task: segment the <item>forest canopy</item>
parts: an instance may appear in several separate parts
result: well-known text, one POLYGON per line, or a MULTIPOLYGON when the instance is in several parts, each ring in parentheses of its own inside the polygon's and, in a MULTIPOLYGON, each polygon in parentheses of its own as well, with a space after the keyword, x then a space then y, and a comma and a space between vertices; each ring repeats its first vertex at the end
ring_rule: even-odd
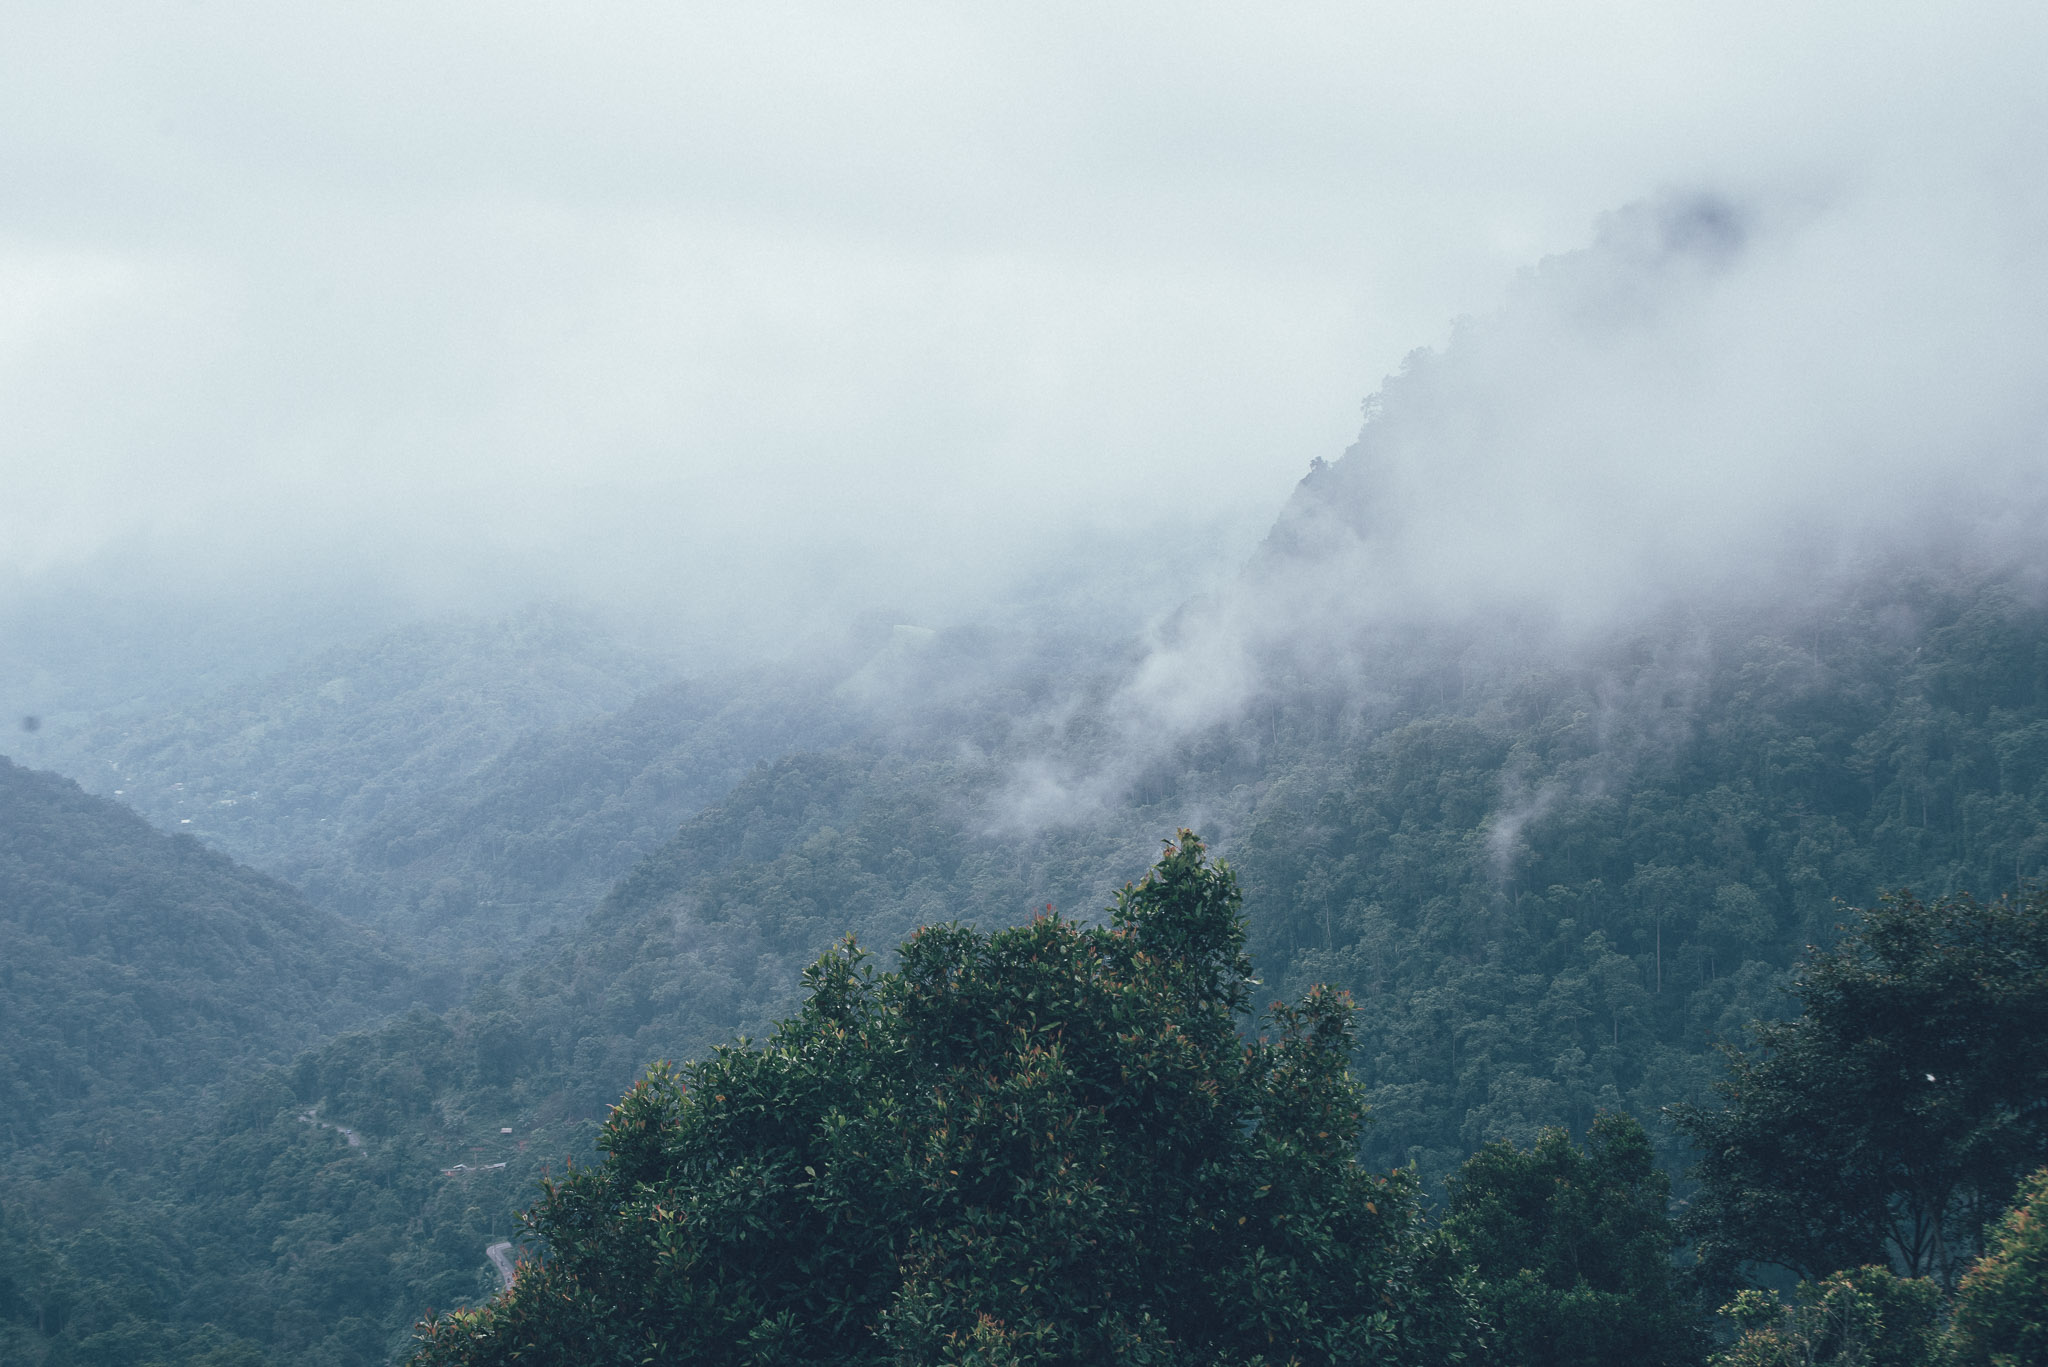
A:
POLYGON ((531 1221, 549 1252, 493 1305, 428 1320, 418 1367, 509 1362, 867 1362, 1444 1363, 1463 1355, 1475 1325, 1447 1245, 1424 1230, 1412 1177, 1369 1175, 1354 1158, 1362 1107, 1348 1071, 1350 1004, 1324 991, 1273 1009, 1249 1045, 1236 1029, 1253 989, 1235 878, 1185 830, 1145 879, 1121 891, 1107 927, 1086 927, 1053 914, 989 935, 955 924, 923 929, 902 946, 900 968, 880 973, 852 943, 827 954, 806 976, 807 1001, 764 1045, 736 1044, 678 1072, 656 1067, 610 1115, 602 1165, 549 1186, 531 1221))
MULTIPOLYGON (((332 865, 339 883, 282 873, 326 915, 314 917, 282 887, 42 776, 15 770, 9 791, 62 799, 0 830, 23 894, 0 908, 27 934, 0 963, 17 1097, 8 1244, 0 1358, 27 1363, 165 1358, 201 1325, 275 1361, 375 1367, 410 1351, 422 1308, 479 1305, 500 1285, 482 1250, 511 1236, 542 1172, 589 1160, 606 1109, 657 1059, 695 1060, 798 1009, 803 968, 849 930, 878 948, 950 919, 989 933, 1046 904, 1088 907, 1142 872, 1152 836, 1198 812, 1244 883, 1250 954, 1271 995, 1299 999, 1318 981, 1352 993, 1366 1169, 1414 1165, 1426 1195, 1484 1150, 1561 1172, 1547 1129, 1583 1143, 1602 1115, 1634 1115, 1683 1202, 1696 1152, 1657 1116, 1674 1101, 1710 1105, 1726 1064, 1712 1046, 1799 1006, 1783 992, 1806 944, 1835 945, 1842 902, 1871 905, 1883 887, 1996 890, 2039 880, 2048 821, 2048 614, 2026 585, 1960 574, 1877 578, 1814 614, 1675 621, 1572 662, 1424 641, 1347 695, 1294 687, 1141 775, 1127 803, 1021 834, 989 825, 1003 775, 1022 759, 1094 754, 1103 716, 1085 705, 1051 741, 1027 725, 1072 680, 1058 661, 1003 688, 967 688, 917 727, 791 750, 754 724, 783 700, 670 694, 528 738, 481 768, 454 772, 377 719, 407 717, 405 652, 375 647, 320 678, 385 679, 396 692, 328 700, 299 672, 247 700, 263 714, 332 706, 318 736, 356 736, 377 752, 344 822, 269 801, 319 777, 321 745, 279 747, 259 801, 246 801, 232 721, 168 758, 238 831, 332 865), (539 878, 561 891, 631 865, 586 917, 506 902, 495 879, 539 878), (355 894, 390 873, 404 957, 370 955, 355 894), (672 826, 677 776, 707 757, 745 771, 723 796, 672 826), (240 1016, 169 1012, 203 979, 254 971, 240 1016), (187 916, 215 927, 163 954, 121 948, 187 916), (164 1028, 95 1032, 92 991, 164 1028), (451 1008, 393 1015, 380 997, 411 981, 451 1008), (405 827, 423 842, 403 871, 388 868, 380 833, 405 827), (420 823, 454 796, 489 820, 420 823), (89 1064, 85 1090, 47 1087, 68 1059, 89 1064), (39 1012, 31 1003, 76 992, 80 1013, 39 1012), (20 1122, 51 1101, 39 1138, 20 1122), (348 1019, 382 1024, 326 1039, 348 1019)), ((1582 1293, 1563 1256, 1498 1272, 1562 1315, 1626 1284, 1589 1275, 1582 1293)), ((1557 1203, 1546 1247, 1562 1249, 1603 1210, 1557 1203)), ((124 740, 83 781, 127 786, 124 740)), ((171 715, 135 734, 182 735, 171 715)))

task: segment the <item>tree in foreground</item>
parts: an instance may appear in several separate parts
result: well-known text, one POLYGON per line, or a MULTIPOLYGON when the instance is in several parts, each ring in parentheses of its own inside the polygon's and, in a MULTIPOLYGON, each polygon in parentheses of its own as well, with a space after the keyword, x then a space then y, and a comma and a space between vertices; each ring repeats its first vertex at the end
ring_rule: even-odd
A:
POLYGON ((1957 1367, 2034 1367, 2048 1362, 2048 1167, 2035 1172, 2020 1189, 2018 1201, 1993 1230, 1985 1256, 1963 1276, 1948 1334, 1948 1360, 1957 1367))
POLYGON ((1582 1149, 1562 1129, 1546 1129, 1526 1152, 1505 1141, 1489 1144, 1471 1157, 1451 1180, 1445 1230, 1457 1253, 1477 1273, 1477 1295, 1498 1336, 1494 1358, 1506 1367, 1677 1367, 1700 1362, 1707 1344, 1699 1316, 1677 1286, 1670 1255, 1678 1240, 1668 1213, 1669 1185, 1640 1123, 1626 1114, 1608 1113, 1598 1116, 1582 1149))
POLYGON ((987 935, 956 925, 925 928, 903 946, 897 972, 877 972, 849 942, 809 970, 807 1003, 762 1046, 739 1043, 677 1073, 658 1066, 615 1108, 601 1135, 604 1163, 549 1186, 528 1220, 548 1252, 494 1303, 425 1321, 417 1367, 496 1363, 1216 1363, 1455 1363, 1471 1345, 1474 1321, 1448 1248, 1424 1229, 1410 1178, 1367 1174, 1353 1157, 1363 1109, 1348 1070, 1350 1003, 1321 989, 1271 1013, 1268 1033, 1247 1045, 1237 1031, 1251 988, 1235 879, 1185 830, 1143 881, 1120 892, 1109 927, 1090 928, 1053 916, 987 935))
POLYGON ((1818 1283, 1801 1282, 1791 1303, 1781 1300, 1775 1292, 1745 1289, 1722 1311, 1740 1330, 1736 1342, 1711 1360, 1711 1367, 1928 1367, 1939 1358, 1942 1299, 1938 1286, 1926 1278, 1900 1278, 1886 1268, 1872 1265, 1834 1272, 1818 1283))
POLYGON ((1797 1019, 1755 1026, 1754 1050, 1730 1051, 1723 1110, 1675 1107, 1674 1117, 1701 1153, 1698 1193, 1684 1223, 1707 1273, 1731 1281, 1742 1262, 1779 1264, 1812 1281, 1845 1267, 1888 1266, 1909 1277, 1930 1276, 1950 1291, 1980 1245, 1980 1233, 2008 1202, 2022 1175, 2048 1160, 2048 891, 1986 904, 1961 894, 1926 905, 1906 895, 1886 899, 1831 951, 1811 951, 1792 988, 1805 1009, 1797 1019))

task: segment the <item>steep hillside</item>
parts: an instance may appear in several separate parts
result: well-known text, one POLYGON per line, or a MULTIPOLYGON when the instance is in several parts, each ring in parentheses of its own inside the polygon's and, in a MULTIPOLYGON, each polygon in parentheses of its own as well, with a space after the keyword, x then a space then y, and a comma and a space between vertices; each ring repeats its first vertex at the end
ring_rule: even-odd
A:
POLYGON ((1423 671, 1417 690, 1444 696, 1373 725, 1310 696, 1272 699, 1273 784, 1231 850, 1243 868, 1259 961, 1284 986, 1324 980, 1349 988, 1366 1008, 1360 1066, 1375 1112, 1368 1153, 1441 1173, 1491 1138, 1531 1139, 1541 1124, 1587 1125, 1598 1107, 1632 1109, 1662 1135, 1668 1161, 1686 1162, 1683 1146, 1654 1124, 1663 1105, 1700 1097, 1720 1067, 1709 1046, 1735 1037, 1747 1020, 1781 1013, 1780 975, 1804 945, 1831 940, 1842 910, 1904 885, 1930 897, 1965 888, 1989 897, 2048 876, 2048 604, 2026 584, 1965 575, 1876 582, 1820 611, 1694 617, 1563 665, 1498 674, 1423 671))
POLYGON ((507 1236, 542 1171, 588 1154, 593 1123, 650 1060, 696 1056, 788 1008, 803 964, 841 934, 881 947, 927 921, 1017 922, 1048 902, 1086 916, 1151 858, 1162 835, 1192 823, 1241 869, 1259 973, 1275 997, 1318 979, 1348 987, 1364 1008, 1357 1069, 1371 1091, 1366 1156, 1377 1165, 1416 1160, 1433 1183, 1481 1143, 1624 1108, 1645 1120, 1671 1168, 1688 1161, 1660 1108, 1701 1094, 1719 1067, 1712 1043, 1786 1007, 1778 986, 1805 942, 1831 935, 1838 908, 1893 885, 1994 892, 2048 870, 2048 612, 2025 581, 1958 573, 1869 579, 1825 608, 1670 617, 1573 653, 1452 638, 1414 640, 1343 690, 1301 680, 1267 687, 1238 715, 1077 784, 1088 756, 1117 753, 1119 692, 1111 675, 1065 699, 1043 691, 933 711, 922 739, 914 730, 758 765, 639 861, 582 924, 445 1014, 416 1013, 333 1040, 247 1085, 208 1135, 160 1163, 163 1225, 183 1231, 196 1264, 237 1267, 234 1292, 207 1291, 210 1322, 292 1360, 374 1363, 398 1349, 420 1309, 475 1300, 493 1287, 484 1245, 507 1236))
POLYGON ((1177 824, 1194 824, 1243 872, 1255 953, 1276 994, 1325 980, 1350 989, 1366 1008, 1359 1066, 1375 1110, 1369 1154, 1440 1175, 1490 1138, 1529 1140, 1546 1123, 1583 1129, 1599 1107, 1631 1109, 1649 1124, 1674 1168, 1688 1159, 1658 1118, 1663 1105, 1700 1097, 1719 1068, 1712 1044, 1781 1009, 1780 976, 1806 944, 1830 940, 1844 904, 1867 904, 1885 889, 1993 894, 2048 876, 2048 603, 2027 578, 1926 570, 1863 578, 1830 601, 1671 615, 1568 650, 1447 637, 1409 641, 1339 687, 1300 679, 1269 684, 1238 716, 1044 797, 1018 780, 1034 768, 1066 773, 1115 728, 1115 695, 1068 710, 1049 732, 1021 724, 983 749, 858 750, 792 758, 754 775, 624 878, 566 956, 520 979, 521 990, 572 1000, 578 1038, 557 1037, 536 1058, 610 1058, 610 1075, 664 1050, 693 1051, 786 1001, 796 967, 838 933, 884 944, 915 924, 953 917, 995 924, 1049 901, 1085 915, 1177 824))
POLYGON ((131 1159, 148 1142, 103 1127, 109 1116, 180 1115, 251 1067, 282 1060, 327 1034, 404 1004, 419 984, 410 968, 288 888, 186 838, 161 834, 120 804, 87 795, 67 780, 0 761, 0 1128, 0 1146, 69 1149, 86 1139, 113 1160, 131 1159))
MULTIPOLYGON (((0 1198, 0 1357, 10 1362, 123 1359, 246 1362, 256 1350, 246 1336, 211 1324, 194 1296, 232 1296, 232 1262, 209 1254, 193 1231, 202 1203, 169 1199, 178 1165, 198 1155, 250 1080, 341 1029, 450 993, 288 888, 184 836, 165 835, 116 802, 87 795, 69 780, 0 761, 0 1148, 10 1179, 0 1198)), ((295 1119, 303 1143, 335 1134, 295 1119)))

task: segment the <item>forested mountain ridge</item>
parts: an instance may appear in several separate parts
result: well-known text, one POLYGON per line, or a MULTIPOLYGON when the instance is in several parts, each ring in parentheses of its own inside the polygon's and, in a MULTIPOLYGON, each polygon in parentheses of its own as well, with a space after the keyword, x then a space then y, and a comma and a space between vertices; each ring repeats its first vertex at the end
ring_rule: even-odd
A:
MULTIPOLYGON (((247 1111, 248 1084, 326 1037, 422 1001, 442 1007, 456 991, 283 885, 183 836, 162 834, 122 804, 86 794, 67 779, 0 761, 0 1149, 10 1180, 0 1199, 0 1360, 34 1363, 71 1352, 73 1361, 261 1362, 246 1315, 233 1326, 220 1308, 239 1298, 237 1261, 204 1237, 215 1194, 180 1183, 177 1173, 216 1149, 211 1137, 223 1118, 247 1111)), ((303 1150, 347 1148, 340 1133, 295 1111, 288 1138, 303 1150)))
MULTIPOLYGON (((496 1282, 484 1258, 549 1165, 586 1157, 607 1108, 657 1059, 695 1059, 788 1013, 805 966, 844 935, 881 950, 926 924, 1017 925, 1048 906, 1088 924, 1172 830, 1189 827, 1234 868, 1262 1000, 1329 982, 1359 1003, 1352 1065, 1369 1108, 1361 1152, 1374 1168, 1413 1163, 1425 1200, 1475 1149, 1504 1143, 1559 1156, 1602 1112, 1631 1114, 1630 1180, 1658 1219, 1694 1155, 1662 1116, 1672 1103, 1705 1103, 1746 1023, 1794 1009, 1784 989, 1804 949, 1888 887, 1994 896, 2048 875, 2048 599, 2034 546, 1936 535, 1772 541, 1784 527, 1685 530, 1683 554, 1652 555, 1676 524, 1567 497, 1543 459, 1624 366, 1666 361, 1638 326, 1656 291, 1708 289, 1741 234, 1699 205, 1632 222, 1621 296, 1564 294, 1595 336, 1572 335, 1566 386, 1527 386, 1496 350, 1420 359, 1386 387, 1357 447, 1312 472, 1241 579, 1119 644, 874 619, 853 648, 812 668, 662 683, 567 627, 420 629, 297 669, 147 725, 88 764, 153 777, 157 819, 214 823, 333 908, 461 961, 466 994, 322 1041, 284 1067, 234 1065, 231 1100, 130 1164, 133 1187, 64 1226, 44 1202, 13 1243, 90 1281, 163 1344, 202 1322, 275 1361, 369 1365, 399 1353, 419 1312, 489 1296, 496 1282), (1503 453, 1519 411, 1553 426, 1503 453), (1519 497, 1553 499, 1554 522, 1520 518, 1519 497)), ((1623 472, 1641 456, 1627 424, 1591 434, 1623 472)), ((86 1319, 62 1352, 114 1328, 86 1319)))
POLYGON ((957 703, 930 724, 761 763, 639 860, 580 925, 444 1014, 419 1013, 334 1040, 246 1086, 206 1136, 162 1154, 158 1224, 197 1239, 174 1304, 292 1361, 376 1362, 397 1351, 420 1309, 477 1300, 493 1285, 481 1246, 505 1235, 542 1169, 587 1149, 595 1121, 652 1059, 692 1057, 787 1010, 804 963, 848 931, 880 947, 931 921, 1015 924, 1050 902, 1085 919, 1142 865, 1158 832, 1192 820, 1240 870, 1257 970, 1273 996, 1322 979, 1350 988, 1360 1005, 1357 1069, 1371 1107, 1364 1152, 1376 1166, 1416 1160, 1432 1184, 1484 1141, 1530 1142, 1547 1123, 1582 1131, 1597 1108, 1627 1109, 1645 1120, 1669 1170, 1691 1157, 1658 1113, 1669 1102, 1704 1099, 1719 1067, 1710 1045, 1787 1008, 1779 986, 1803 943, 1830 936, 1839 908, 1889 886, 1999 888, 2041 875, 2048 802, 2048 624, 2026 577, 1927 571, 1865 578, 1818 609, 1675 616, 1575 656, 1452 637, 1412 644, 1346 692, 1282 680, 1231 721, 1190 734, 1125 775, 1126 789, 1060 820, 1020 821, 1013 792, 1019 768, 1048 754, 1083 756, 1113 731, 1113 683, 1089 683, 1078 706, 1049 709, 1044 691, 957 703), (237 1290, 200 1293, 199 1263, 236 1266, 237 1290))
MULTIPOLYGON (((423 985, 409 965, 282 885, 184 837, 163 835, 120 804, 86 794, 65 778, 23 769, 0 757, 0 1093, 0 1141, 18 1156, 25 1146, 61 1142, 67 1150, 83 1139, 63 1116, 190 1113, 197 1099, 261 1063, 281 1061, 325 1035, 406 1004, 423 985)), ((133 1155, 138 1138, 93 1127, 92 1146, 133 1155)))
MULTIPOLYGON (((1236 722, 1199 731, 1130 774, 1121 801, 1024 830, 1005 824, 1013 768, 1043 737, 967 757, 936 748, 916 764, 889 750, 796 756, 757 773, 624 877, 571 951, 587 962, 586 1019, 618 1013, 617 1042, 686 1007, 656 1005, 678 942, 700 957, 743 943, 731 1007, 759 1020, 807 957, 846 930, 883 945, 917 924, 956 917, 988 925, 1049 902, 1084 913, 1131 870, 1116 857, 1183 819, 1204 826, 1244 877, 1253 953, 1276 991, 1323 981, 1349 988, 1362 1003, 1360 1068, 1374 1112, 1366 1149, 1383 1166, 1414 1161, 1439 1176, 1492 1138, 1529 1143, 1544 1124, 1582 1130, 1602 1106, 1641 1116, 1674 1171, 1689 1158, 1658 1117, 1664 1104, 1702 1099, 1719 1066, 1711 1045, 1785 1009, 1782 976, 1806 944, 1831 940, 1844 904, 1869 904, 1885 889, 2005 891, 2048 873, 2048 607, 2029 578, 1960 570, 1861 577, 1827 602, 1675 615, 1571 655, 1532 649, 1517 661, 1459 639, 1411 645, 1355 690, 1272 686, 1236 722)), ((1059 745, 1102 731, 1099 714, 1070 713, 1059 745)))
MULTIPOLYGON (((1369 701, 1276 689, 1243 722, 1200 735, 1140 773, 1123 803, 1027 831, 1003 824, 1011 766, 1041 739, 1031 731, 987 751, 871 745, 797 755, 759 768, 625 875, 572 941, 506 984, 527 1042, 521 1068, 591 1113, 653 1057, 696 1054, 736 1029, 759 1029, 794 993, 797 969, 840 934, 883 945, 932 920, 998 925, 1049 903, 1085 914, 1135 868, 1148 833, 1199 812, 1245 877, 1254 950, 1276 988, 1328 979, 1360 997, 1376 1121, 1366 1141, 1377 1159, 1443 1172, 1480 1143, 1558 1123, 1584 1128, 1598 1106, 1632 1109, 1653 1125, 1669 1165, 1683 1166, 1684 1150, 1653 1122, 1665 1103, 1700 1097, 1717 1069, 1708 1045, 1781 1008, 1779 977, 1805 943, 1831 937, 1839 900, 1867 902, 1886 886, 2004 888, 2042 869, 2047 721, 2042 608, 2021 583, 1954 575, 1868 589, 1825 616, 1693 618, 1618 645, 1612 657, 1469 675, 1459 696, 1457 661, 1410 655, 1369 701)), ((1096 725, 1084 712, 1068 719, 1066 744, 1096 725)))

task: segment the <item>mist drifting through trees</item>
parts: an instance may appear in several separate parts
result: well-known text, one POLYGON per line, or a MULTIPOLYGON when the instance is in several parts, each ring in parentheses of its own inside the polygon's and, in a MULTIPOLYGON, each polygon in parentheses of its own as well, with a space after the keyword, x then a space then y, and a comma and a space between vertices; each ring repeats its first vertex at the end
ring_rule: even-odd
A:
POLYGON ((2022 1079, 2042 1070, 2048 747, 2048 19, 2005 4, 1886 16, 1845 4, 1560 11, 1478 2, 1426 10, 751 10, 51 9, 0 24, 0 719, 0 1359, 30 1363, 328 1364, 661 1357, 780 1362, 1990 1362, 2038 1348, 2043 1126, 2022 1079))

